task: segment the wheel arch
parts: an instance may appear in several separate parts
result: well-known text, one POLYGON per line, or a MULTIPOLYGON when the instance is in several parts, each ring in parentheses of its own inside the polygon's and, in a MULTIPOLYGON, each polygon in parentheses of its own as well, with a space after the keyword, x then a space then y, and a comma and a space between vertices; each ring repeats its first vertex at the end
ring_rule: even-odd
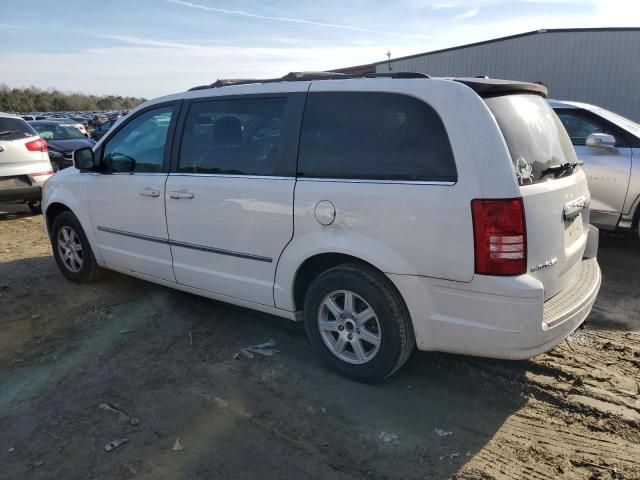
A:
POLYGON ((387 279, 389 287, 395 291, 409 313, 404 297, 397 287, 394 282, 387 278, 384 272, 375 265, 357 256, 350 254, 335 252, 325 252, 312 255, 305 259, 299 266, 294 276, 292 284, 291 293, 294 311, 298 312, 303 310, 305 295, 312 281, 320 274, 330 269, 339 265, 350 264, 355 264, 377 273, 387 279))
POLYGON ((295 274, 292 287, 293 302, 295 310, 302 310, 304 302, 304 297, 309 286, 314 279, 323 272, 328 270, 336 266, 349 263, 356 264, 360 264, 375 270, 383 274, 383 272, 370 263, 365 261, 360 258, 347 254, 334 252, 326 252, 313 255, 302 262, 295 274))
POLYGON ((294 240, 285 249, 279 259, 275 274, 274 289, 274 302, 276 307, 290 311, 295 311, 303 309, 300 300, 305 288, 314 277, 313 275, 342 263, 359 263, 381 274, 392 273, 415 274, 415 267, 397 251, 378 239, 362 235, 351 234, 329 235, 322 231, 318 231, 294 240))
POLYGON ((81 189, 73 188, 68 188, 65 186, 54 185, 50 192, 44 197, 43 210, 45 225, 49 237, 51 237, 51 229, 55 218, 62 213, 67 211, 73 214, 78 220, 86 236, 93 251, 93 254, 98 262, 103 261, 97 245, 97 239, 94 231, 88 206, 88 200, 85 193, 81 189))
POLYGON ((49 237, 51 237, 51 229, 54 221, 57 216, 66 211, 73 213, 73 211, 65 204, 57 201, 49 204, 45 212, 44 212, 47 230, 49 237))

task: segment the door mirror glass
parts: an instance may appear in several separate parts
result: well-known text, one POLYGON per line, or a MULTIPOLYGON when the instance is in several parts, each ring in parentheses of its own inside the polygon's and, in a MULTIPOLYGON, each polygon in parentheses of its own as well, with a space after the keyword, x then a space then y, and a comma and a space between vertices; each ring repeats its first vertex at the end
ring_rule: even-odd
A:
POLYGON ((82 171, 90 171, 94 169, 96 165, 93 150, 89 147, 78 149, 73 152, 73 163, 76 168, 82 171))
POLYGON ((590 147, 602 148, 615 147, 616 142, 614 136, 609 134, 599 133, 591 133, 586 139, 586 145, 590 147))

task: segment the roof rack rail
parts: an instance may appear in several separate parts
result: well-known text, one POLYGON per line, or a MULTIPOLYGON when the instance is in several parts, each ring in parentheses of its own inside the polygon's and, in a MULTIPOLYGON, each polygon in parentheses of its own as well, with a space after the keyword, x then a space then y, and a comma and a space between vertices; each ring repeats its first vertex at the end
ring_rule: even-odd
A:
POLYGON ((332 72, 318 71, 320 72, 291 72, 282 77, 269 79, 219 79, 215 82, 208 85, 203 85, 190 88, 188 91, 192 91, 236 85, 273 83, 280 82, 303 81, 344 79, 365 78, 392 78, 399 79, 422 78, 431 78, 427 75, 422 73, 406 72, 373 73, 359 74, 347 74, 332 72))

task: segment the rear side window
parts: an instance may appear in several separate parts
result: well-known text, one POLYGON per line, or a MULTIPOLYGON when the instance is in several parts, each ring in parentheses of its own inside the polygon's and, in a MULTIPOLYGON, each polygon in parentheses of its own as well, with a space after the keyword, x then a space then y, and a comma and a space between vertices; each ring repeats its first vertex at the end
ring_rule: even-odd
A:
POLYGON ((494 115, 505 139, 513 164, 518 181, 520 185, 534 184, 554 178, 549 169, 568 163, 577 163, 577 158, 570 139, 560 120, 544 98, 536 95, 525 94, 486 98, 485 101, 494 115))
POLYGON ((0 140, 11 141, 36 136, 38 135, 32 127, 24 120, 19 118, 3 117, 0 116, 0 140))
POLYGON ((306 101, 299 150, 298 174, 305 177, 359 179, 377 179, 423 181, 457 181, 457 175, 451 146, 442 121, 434 109, 425 103, 413 97, 398 94, 371 92, 318 92, 309 94, 306 101))
POLYGON ((191 105, 185 124, 180 153, 178 171, 182 173, 219 174, 275 176, 280 171, 283 156, 281 136, 287 98, 268 98, 222 99, 196 102, 191 105))

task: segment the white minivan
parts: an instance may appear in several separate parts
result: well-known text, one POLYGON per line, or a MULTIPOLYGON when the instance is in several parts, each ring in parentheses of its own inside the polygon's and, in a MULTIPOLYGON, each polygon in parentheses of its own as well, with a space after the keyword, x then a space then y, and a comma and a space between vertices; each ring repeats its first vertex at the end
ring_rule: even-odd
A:
POLYGON ((329 365, 344 375, 363 381, 380 381, 395 372, 416 348, 508 359, 525 359, 556 346, 587 318, 602 280, 596 258, 598 230, 589 226, 589 194, 585 177, 564 127, 546 101, 546 89, 539 85, 493 79, 431 78, 424 75, 403 73, 350 76, 322 73, 292 74, 273 80, 221 81, 147 102, 118 122, 95 147, 74 152, 75 167, 61 171, 46 183, 44 195, 45 222, 59 268, 70 281, 92 281, 102 266, 171 287, 294 320, 304 320, 311 345, 329 365))

